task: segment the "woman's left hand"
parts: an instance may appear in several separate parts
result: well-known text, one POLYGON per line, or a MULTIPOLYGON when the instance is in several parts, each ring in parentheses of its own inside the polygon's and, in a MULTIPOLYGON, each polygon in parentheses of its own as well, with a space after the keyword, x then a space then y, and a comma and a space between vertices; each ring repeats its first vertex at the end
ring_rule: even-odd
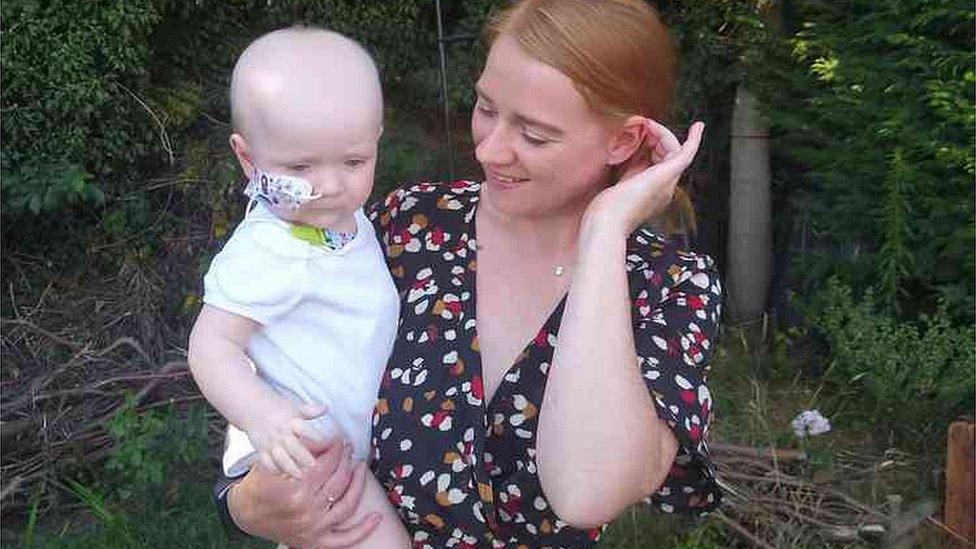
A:
MULTIPOLYGON (((682 145, 672 132, 662 125, 646 118, 647 133, 643 145, 650 153, 650 167, 625 165, 622 179, 596 196, 588 207, 584 219, 584 224, 593 227, 621 231, 625 237, 629 235, 648 219, 664 211, 671 201, 680 176, 693 160, 699 148, 705 124, 697 122, 691 126, 687 139, 682 145)), ((633 158, 647 157, 637 150, 633 158)))

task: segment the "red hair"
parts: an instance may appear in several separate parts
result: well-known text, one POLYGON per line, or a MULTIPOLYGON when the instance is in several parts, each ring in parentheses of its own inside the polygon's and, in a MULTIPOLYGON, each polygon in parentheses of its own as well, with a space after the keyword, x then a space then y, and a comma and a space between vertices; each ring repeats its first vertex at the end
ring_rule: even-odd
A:
MULTIPOLYGON (((528 55, 568 76, 590 107, 612 119, 622 120, 632 115, 639 115, 663 122, 668 118, 676 80, 676 49, 671 37, 655 10, 643 0, 521 0, 494 16, 486 28, 485 36, 489 46, 501 35, 512 36, 528 55)), ((669 231, 675 232, 694 231, 694 211, 684 191, 678 188, 666 217, 669 231)))

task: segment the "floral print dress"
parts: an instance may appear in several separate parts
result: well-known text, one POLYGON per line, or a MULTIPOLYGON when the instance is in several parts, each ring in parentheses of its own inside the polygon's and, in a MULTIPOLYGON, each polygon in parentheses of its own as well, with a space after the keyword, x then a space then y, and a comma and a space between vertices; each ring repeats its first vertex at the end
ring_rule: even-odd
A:
MULTIPOLYGON (((421 183, 397 189, 372 208, 369 215, 382 242, 401 300, 401 318, 394 349, 385 373, 373 418, 374 472, 403 519, 417 548, 530 547, 589 547, 598 540, 603 529, 579 530, 567 525, 553 513, 541 489, 535 461, 536 428, 565 302, 565 297, 504 376, 491 401, 486 403, 477 337, 475 283, 477 254, 474 218, 481 184, 460 180, 449 184, 421 183)), ((705 444, 712 399, 705 382, 720 312, 720 283, 710 258, 686 251, 642 228, 630 236, 626 259, 633 310, 633 324, 639 364, 658 413, 673 430, 681 449, 662 488, 647 500, 666 512, 708 509, 718 504, 719 494, 705 444)))

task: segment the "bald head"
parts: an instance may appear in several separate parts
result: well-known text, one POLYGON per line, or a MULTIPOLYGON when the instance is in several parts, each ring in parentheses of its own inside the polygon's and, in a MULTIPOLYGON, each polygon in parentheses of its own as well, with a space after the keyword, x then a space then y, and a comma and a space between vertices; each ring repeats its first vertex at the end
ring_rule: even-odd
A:
POLYGON ((231 85, 231 105, 235 131, 250 141, 258 139, 261 134, 281 127, 312 126, 335 129, 360 128, 366 123, 379 129, 382 123, 382 98, 377 69, 369 54, 355 41, 335 32, 309 27, 295 27, 271 32, 252 42, 240 56, 234 68, 231 85))

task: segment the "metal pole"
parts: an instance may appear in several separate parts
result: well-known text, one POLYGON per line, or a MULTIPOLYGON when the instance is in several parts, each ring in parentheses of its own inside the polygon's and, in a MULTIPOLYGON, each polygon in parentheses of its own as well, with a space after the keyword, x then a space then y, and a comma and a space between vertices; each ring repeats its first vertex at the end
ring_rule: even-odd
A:
POLYGON ((450 115, 447 79, 445 40, 442 23, 441 4, 440 0, 435 0, 436 8, 438 40, 438 44, 440 60, 440 73, 444 113, 445 135, 448 158, 448 175, 450 180, 454 181, 454 157, 453 142, 451 138, 450 115))

